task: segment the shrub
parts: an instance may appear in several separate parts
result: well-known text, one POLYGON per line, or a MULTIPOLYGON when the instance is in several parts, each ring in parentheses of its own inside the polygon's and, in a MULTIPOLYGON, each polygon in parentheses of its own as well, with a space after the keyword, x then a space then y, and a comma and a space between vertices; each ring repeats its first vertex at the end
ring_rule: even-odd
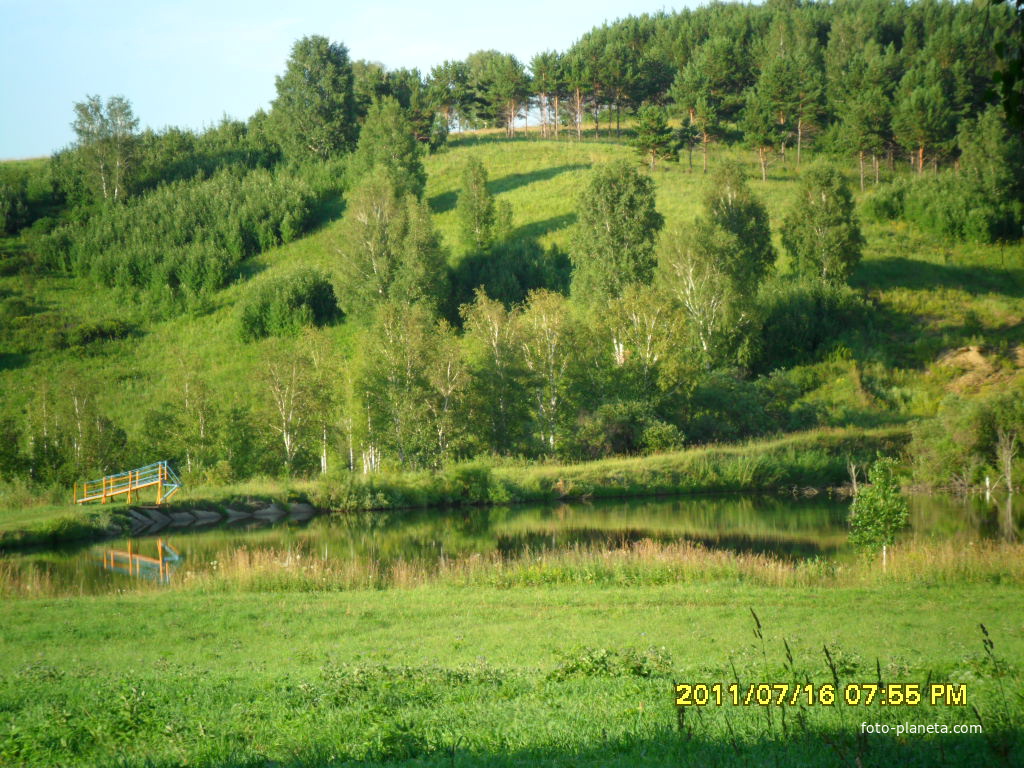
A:
POLYGON ((243 341, 251 341, 273 335, 280 336, 294 335, 304 327, 319 327, 335 321, 341 315, 330 279, 326 274, 310 269, 303 269, 272 281, 265 281, 251 291, 247 301, 242 304, 240 315, 240 333, 243 341))
POLYGON ((852 330, 870 328, 871 316, 869 307, 849 288, 816 280, 775 280, 768 284, 759 297, 762 321, 760 345, 752 366, 758 372, 790 367, 815 360, 838 340, 847 338, 852 330))
POLYGON ((963 241, 990 243, 1000 239, 1018 239, 1021 234, 1021 226, 1024 221, 1024 205, 1018 200, 994 195, 983 187, 977 177, 967 174, 958 175, 948 171, 937 175, 899 181, 884 186, 866 199, 862 207, 866 215, 877 220, 893 220, 902 218, 937 236, 963 241))
POLYGON ((53 267, 70 269, 106 285, 135 289, 144 288, 163 303, 176 304, 206 295, 230 282, 242 260, 294 237, 308 225, 313 195, 308 185, 294 174, 259 169, 245 174, 224 170, 207 180, 180 181, 164 185, 146 195, 121 205, 109 205, 79 224, 63 227, 40 239, 46 262, 53 267))
POLYGON ((127 337, 131 332, 131 327, 120 319, 112 319, 80 324, 70 332, 67 339, 70 346, 85 346, 94 342, 117 340, 127 337))
POLYGON ((868 477, 870 485, 861 489, 852 502, 850 512, 850 541, 856 546, 867 551, 882 551, 884 568, 886 557, 886 549, 894 543, 896 534, 909 523, 908 503, 901 491, 896 475, 897 461, 891 458, 879 458, 870 469, 868 477))

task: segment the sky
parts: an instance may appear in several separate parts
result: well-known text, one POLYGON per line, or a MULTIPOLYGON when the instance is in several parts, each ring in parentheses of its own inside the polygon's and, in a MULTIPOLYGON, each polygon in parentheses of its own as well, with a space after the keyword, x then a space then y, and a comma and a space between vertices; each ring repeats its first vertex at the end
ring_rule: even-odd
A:
POLYGON ((200 130, 226 116, 245 120, 260 107, 267 109, 275 95, 274 77, 282 73, 294 40, 315 33, 347 45, 351 58, 379 61, 389 68, 417 67, 424 73, 445 59, 461 59, 473 51, 492 48, 512 53, 525 62, 542 49, 564 50, 590 28, 618 18, 693 5, 693 0, 677 0, 669 6, 664 0, 517 0, 505 3, 458 0, 427 2, 423 0, 183 0, 177 3, 160 0, 0 0, 0 147, 0 159, 45 156, 72 142, 73 104, 92 94, 126 96, 142 126, 158 130, 171 125, 200 130))

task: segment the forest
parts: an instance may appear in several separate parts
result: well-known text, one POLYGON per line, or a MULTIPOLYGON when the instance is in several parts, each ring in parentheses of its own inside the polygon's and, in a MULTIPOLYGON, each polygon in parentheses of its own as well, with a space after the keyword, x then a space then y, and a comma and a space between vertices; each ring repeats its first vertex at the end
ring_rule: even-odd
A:
POLYGON ((493 49, 446 61, 423 73, 350 58, 345 44, 315 35, 296 40, 269 110, 201 130, 143 130, 127 98, 88 96, 72 106, 76 141, 44 160, 0 164, 0 383, 0 478, 8 489, 65 489, 78 479, 168 458, 193 481, 227 484, 258 476, 335 478, 384 470, 434 470, 466 460, 576 462, 834 427, 903 425, 913 432, 906 466, 920 485, 969 487, 1000 472, 1010 480, 1024 421, 1014 355, 1023 341, 1016 304, 991 323, 970 309, 959 335, 923 336, 871 286, 865 258, 907 231, 955 261, 962 252, 1002 260, 995 276, 960 268, 1020 297, 1024 183, 1024 148, 1019 113, 1006 112, 993 72, 1002 72, 1021 20, 1007 4, 869 2, 728 4, 623 19, 586 32, 568 50, 540 52, 527 63, 493 49), (993 354, 998 375, 967 392, 925 380, 930 364, 960 346, 993 354), (517 209, 509 193, 563 176, 571 180, 568 211, 547 217, 544 198, 517 209), (494 175, 495 160, 507 152, 528 164, 547 151, 522 178, 494 175))

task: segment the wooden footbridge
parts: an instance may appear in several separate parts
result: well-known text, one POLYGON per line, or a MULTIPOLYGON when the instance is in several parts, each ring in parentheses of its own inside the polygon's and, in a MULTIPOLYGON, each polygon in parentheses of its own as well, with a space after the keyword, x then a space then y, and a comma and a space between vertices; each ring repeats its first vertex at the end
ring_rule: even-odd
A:
POLYGON ((128 471, 106 476, 100 479, 83 483, 80 488, 76 483, 74 490, 74 502, 78 504, 97 501, 102 503, 121 495, 125 495, 129 504, 138 499, 139 491, 146 488, 156 487, 156 502, 159 506, 169 499, 183 484, 166 460, 128 471))

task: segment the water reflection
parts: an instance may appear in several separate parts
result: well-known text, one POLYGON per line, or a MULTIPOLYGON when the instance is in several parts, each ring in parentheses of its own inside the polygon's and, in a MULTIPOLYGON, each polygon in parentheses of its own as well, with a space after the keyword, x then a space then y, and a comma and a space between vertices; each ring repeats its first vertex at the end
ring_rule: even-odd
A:
MULTIPOLYGON (((100 548, 63 549, 7 557, 19 567, 35 569, 66 591, 89 593, 123 589, 129 574, 158 583, 172 582, 188 573, 217 573, 217 559, 231 558, 235 552, 266 550, 337 563, 372 561, 386 568, 400 561, 434 568, 440 560, 474 555, 510 557, 571 550, 620 548, 646 539, 662 544, 688 542, 706 548, 777 556, 787 559, 847 557, 847 501, 824 498, 709 496, 635 501, 610 501, 585 504, 406 511, 380 511, 320 516, 304 521, 281 516, 277 525, 259 515, 221 528, 179 529, 173 535, 174 556, 180 550, 182 563, 168 558, 168 529, 157 537, 108 542, 100 548), (130 546, 134 562, 112 556, 112 552, 128 553, 130 546), (140 554, 156 545, 157 558, 140 554), (97 558, 108 567, 96 569, 97 558)), ((911 526, 903 538, 937 540, 1016 539, 1020 534, 1011 499, 994 504, 980 499, 956 499, 937 496, 911 497, 911 526)))
POLYGON ((156 540, 156 558, 140 554, 137 548, 133 551, 132 540, 128 541, 126 550, 107 548, 94 551, 94 556, 99 566, 105 571, 164 584, 170 583, 172 575, 181 559, 180 555, 172 546, 161 539, 156 540))

